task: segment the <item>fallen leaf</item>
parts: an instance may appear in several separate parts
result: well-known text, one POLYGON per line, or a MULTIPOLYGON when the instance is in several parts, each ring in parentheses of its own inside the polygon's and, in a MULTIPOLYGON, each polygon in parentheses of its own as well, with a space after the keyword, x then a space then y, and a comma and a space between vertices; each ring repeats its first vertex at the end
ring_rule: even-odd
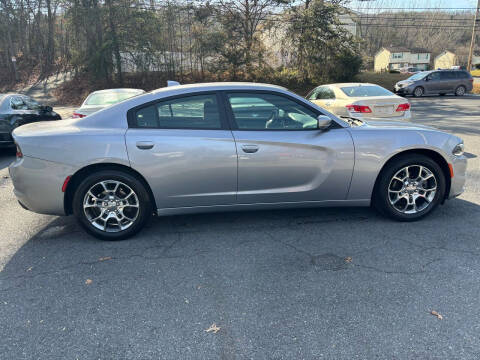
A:
POLYGON ((99 258, 99 261, 105 261, 110 260, 113 258, 109 256, 110 257, 103 257, 99 258))
POLYGON ((209 328, 205 330, 207 333, 212 332, 216 334, 220 329, 220 327, 216 327, 218 326, 214 323, 215 324, 212 324, 209 328))
POLYGON ((437 317, 438 319, 443 320, 443 316, 436 311, 434 309, 433 311, 432 309, 431 314, 437 317))
POLYGON ((352 262, 352 257, 346 257, 345 260, 345 262, 350 263, 352 262))
POLYGON ((91 279, 87 279, 85 282, 86 285, 88 285, 92 284, 93 281, 91 279))

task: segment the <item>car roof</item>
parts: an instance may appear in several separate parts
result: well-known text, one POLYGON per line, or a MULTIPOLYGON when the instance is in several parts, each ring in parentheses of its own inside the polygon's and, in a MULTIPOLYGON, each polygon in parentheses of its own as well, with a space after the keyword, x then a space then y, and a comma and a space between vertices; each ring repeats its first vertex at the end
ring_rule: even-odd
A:
POLYGON ((243 82, 212 82, 210 83, 202 83, 179 85, 160 88, 152 91, 149 93, 155 94, 172 91, 179 90, 185 90, 194 92, 199 91, 229 90, 288 90, 285 88, 280 86, 268 84, 261 83, 243 82))
POLYGON ((95 91, 90 94, 93 94, 110 92, 131 92, 135 91, 142 92, 146 92, 142 89, 128 88, 115 88, 113 89, 104 89, 95 91))
POLYGON ((353 83, 337 83, 321 85, 318 87, 323 86, 330 86, 339 87, 343 87, 368 86, 381 86, 376 84, 370 83, 361 83, 355 82, 357 83, 351 82, 353 83))

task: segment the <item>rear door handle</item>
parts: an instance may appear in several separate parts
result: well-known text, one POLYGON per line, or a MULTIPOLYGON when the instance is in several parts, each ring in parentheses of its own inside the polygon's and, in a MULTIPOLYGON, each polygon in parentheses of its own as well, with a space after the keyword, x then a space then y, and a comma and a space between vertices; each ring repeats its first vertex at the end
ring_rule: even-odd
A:
POLYGON ((256 153, 259 149, 260 148, 256 145, 242 145, 242 150, 246 153, 256 153))
POLYGON ((149 141, 138 141, 136 144, 137 148, 142 150, 146 150, 151 149, 154 147, 154 143, 149 141))

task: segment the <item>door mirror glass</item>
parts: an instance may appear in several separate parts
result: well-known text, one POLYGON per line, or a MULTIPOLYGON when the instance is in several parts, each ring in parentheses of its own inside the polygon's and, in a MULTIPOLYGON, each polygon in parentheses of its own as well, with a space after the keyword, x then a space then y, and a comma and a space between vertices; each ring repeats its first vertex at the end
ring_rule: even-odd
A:
POLYGON ((332 120, 331 118, 325 115, 319 115, 317 118, 317 125, 318 129, 323 130, 325 130, 331 126, 332 120))
POLYGON ((54 109, 50 106, 42 106, 41 109, 43 112, 52 112, 53 110, 54 109))

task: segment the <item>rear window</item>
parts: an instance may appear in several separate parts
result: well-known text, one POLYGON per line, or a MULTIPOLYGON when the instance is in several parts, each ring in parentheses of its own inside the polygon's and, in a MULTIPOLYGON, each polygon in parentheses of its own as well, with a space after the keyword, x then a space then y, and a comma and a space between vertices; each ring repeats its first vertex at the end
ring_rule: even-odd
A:
POLYGON ((465 79, 470 77, 470 74, 464 71, 456 71, 458 72, 454 72, 456 73, 456 77, 461 79, 465 79))
POLYGON ((111 105, 122 101, 132 97, 144 93, 140 90, 133 90, 131 91, 121 91, 104 92, 94 93, 88 96, 85 102, 85 105, 111 105))
POLYGON ((362 85, 360 86, 355 86, 341 87, 341 89, 347 96, 352 97, 360 97, 381 96, 389 96, 393 95, 393 93, 379 86, 373 86, 375 85, 368 86, 362 85))

